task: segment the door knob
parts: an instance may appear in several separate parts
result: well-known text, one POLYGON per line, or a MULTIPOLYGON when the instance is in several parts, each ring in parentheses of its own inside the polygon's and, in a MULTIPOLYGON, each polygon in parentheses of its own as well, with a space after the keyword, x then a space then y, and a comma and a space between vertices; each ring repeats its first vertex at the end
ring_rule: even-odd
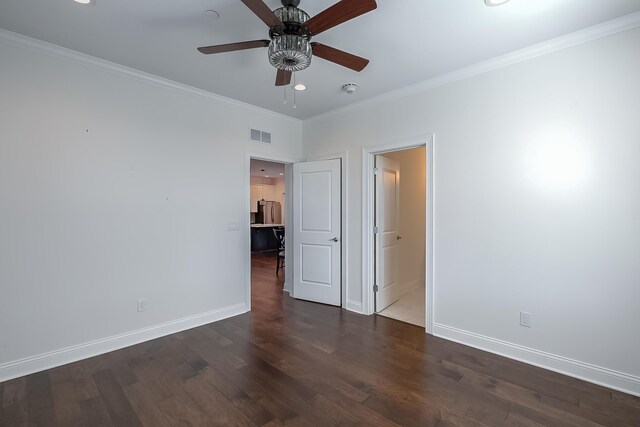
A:
POLYGON ((339 241, 339 238, 337 237, 333 237, 335 238, 330 239, 330 241, 337 242, 339 241))
POLYGON ((402 238, 402 237, 398 235, 397 238, 397 240, 401 240, 402 238))

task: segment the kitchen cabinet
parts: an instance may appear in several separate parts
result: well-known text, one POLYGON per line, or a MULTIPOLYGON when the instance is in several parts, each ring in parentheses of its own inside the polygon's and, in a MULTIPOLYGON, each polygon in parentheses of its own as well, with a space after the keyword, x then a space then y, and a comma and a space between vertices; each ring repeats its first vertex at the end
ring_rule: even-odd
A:
POLYGON ((257 202, 262 199, 270 201, 279 200, 276 197, 276 187, 275 185, 264 183, 266 184, 251 184, 250 189, 250 212, 254 213, 257 212, 257 202))
POLYGON ((275 251, 279 248, 279 243, 273 231, 274 227, 268 226, 264 226, 260 227, 251 227, 251 251, 254 252, 275 251))

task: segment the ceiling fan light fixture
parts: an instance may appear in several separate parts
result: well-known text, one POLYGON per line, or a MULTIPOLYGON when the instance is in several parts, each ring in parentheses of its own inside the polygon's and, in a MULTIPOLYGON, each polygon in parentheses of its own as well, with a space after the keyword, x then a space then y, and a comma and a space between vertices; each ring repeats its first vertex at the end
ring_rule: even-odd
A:
POLYGON ((300 83, 299 83, 294 86, 294 89, 298 91, 302 91, 306 90, 306 86, 304 84, 300 83))
POLYGON ((272 12, 284 23, 290 23, 302 24, 308 21, 311 17, 304 11, 296 7, 292 7, 284 6, 286 7, 278 8, 272 12))
POLYGON ((510 0, 484 0, 484 1, 486 5, 491 7, 495 6, 499 6, 507 3, 510 0))
POLYGON ((289 71, 300 71, 305 69, 310 66, 312 55, 312 49, 308 39, 304 37, 296 35, 283 35, 273 37, 268 49, 268 55, 271 65, 278 69, 289 71))
POLYGON ((83 5, 90 6, 95 4, 95 0, 73 0, 77 3, 83 5))

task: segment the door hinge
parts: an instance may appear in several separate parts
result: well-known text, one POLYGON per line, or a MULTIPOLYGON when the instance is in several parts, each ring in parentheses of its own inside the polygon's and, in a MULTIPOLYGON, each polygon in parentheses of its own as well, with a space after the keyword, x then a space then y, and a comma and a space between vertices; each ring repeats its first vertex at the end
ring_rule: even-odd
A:
POLYGON ((376 167, 374 168, 373 169, 373 174, 376 175, 377 175, 378 171, 378 168, 376 167))
POLYGON ((379 288, 377 284, 373 286, 373 288, 374 292, 378 292, 379 288))
POLYGON ((373 228, 373 233, 376 234, 379 232, 379 227, 375 226, 373 228))

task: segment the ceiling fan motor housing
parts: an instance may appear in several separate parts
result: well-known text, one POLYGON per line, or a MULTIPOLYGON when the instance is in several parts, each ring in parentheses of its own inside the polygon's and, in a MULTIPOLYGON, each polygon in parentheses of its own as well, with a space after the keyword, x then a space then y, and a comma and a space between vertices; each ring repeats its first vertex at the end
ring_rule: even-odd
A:
POLYGON ((310 19, 309 15, 302 10, 294 6, 295 1, 283 1, 284 7, 274 10, 274 14, 281 20, 284 26, 283 28, 272 28, 270 32, 270 36, 272 40, 269 46, 268 55, 271 65, 279 69, 287 71, 300 71, 305 69, 310 65, 312 56, 312 49, 309 42, 310 38, 310 34, 303 24, 310 19))

